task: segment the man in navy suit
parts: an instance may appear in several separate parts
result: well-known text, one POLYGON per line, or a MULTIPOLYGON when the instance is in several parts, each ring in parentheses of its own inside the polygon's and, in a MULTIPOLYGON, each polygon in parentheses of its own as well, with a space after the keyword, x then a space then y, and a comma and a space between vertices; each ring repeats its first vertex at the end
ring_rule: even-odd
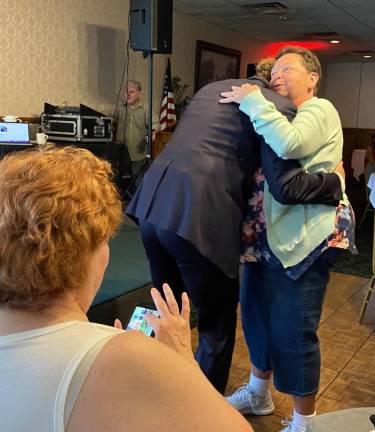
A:
POLYGON ((261 86, 265 97, 273 102, 278 109, 291 120, 295 114, 295 108, 288 99, 268 89, 267 82, 259 78, 247 80, 229 80, 212 83, 204 87, 194 96, 180 120, 171 140, 163 151, 151 165, 127 209, 127 214, 139 222, 143 241, 149 261, 154 285, 160 290, 164 282, 169 283, 176 297, 180 298, 183 291, 187 292, 197 310, 198 316, 199 345, 196 352, 196 359, 205 374, 218 391, 224 392, 228 377, 235 340, 236 316, 239 288, 238 278, 240 246, 240 226, 252 177, 256 170, 261 164, 273 197, 284 204, 312 204, 321 203, 337 206, 342 196, 340 178, 335 173, 310 175, 303 171, 298 161, 279 159, 254 131, 248 119, 235 104, 219 105, 220 93, 234 85, 239 86, 247 82, 261 86))

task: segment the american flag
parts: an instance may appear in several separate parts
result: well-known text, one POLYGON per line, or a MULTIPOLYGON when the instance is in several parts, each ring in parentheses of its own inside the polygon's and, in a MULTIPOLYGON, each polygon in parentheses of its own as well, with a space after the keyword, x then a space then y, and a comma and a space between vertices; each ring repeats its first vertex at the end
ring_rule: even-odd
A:
POLYGON ((161 131, 162 131, 176 124, 176 120, 174 97, 172 88, 171 73, 171 65, 169 57, 168 60, 164 81, 164 85, 161 105, 160 116, 161 131))

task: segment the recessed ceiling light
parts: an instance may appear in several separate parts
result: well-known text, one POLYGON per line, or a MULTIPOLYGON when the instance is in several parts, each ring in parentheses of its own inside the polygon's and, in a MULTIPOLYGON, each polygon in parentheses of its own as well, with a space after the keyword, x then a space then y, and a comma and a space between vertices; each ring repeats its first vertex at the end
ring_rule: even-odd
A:
POLYGON ((333 44, 338 44, 341 42, 338 40, 330 40, 330 43, 333 44))
POLYGON ((372 55, 363 55, 363 58, 372 58, 372 55))

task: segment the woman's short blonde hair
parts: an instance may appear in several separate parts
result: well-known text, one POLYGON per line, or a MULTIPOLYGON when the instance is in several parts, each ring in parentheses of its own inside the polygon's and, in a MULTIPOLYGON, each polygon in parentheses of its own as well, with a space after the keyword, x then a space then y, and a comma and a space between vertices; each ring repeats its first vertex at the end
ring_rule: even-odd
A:
POLYGON ((111 180, 112 172, 109 163, 99 159, 87 150, 70 147, 59 148, 47 147, 44 151, 36 150, 12 153, 0 161, 0 306, 31 310, 40 310, 45 308, 56 298, 68 290, 80 290, 87 275, 87 266, 91 253, 103 242, 108 240, 116 231, 122 218, 121 202, 117 191, 111 180))

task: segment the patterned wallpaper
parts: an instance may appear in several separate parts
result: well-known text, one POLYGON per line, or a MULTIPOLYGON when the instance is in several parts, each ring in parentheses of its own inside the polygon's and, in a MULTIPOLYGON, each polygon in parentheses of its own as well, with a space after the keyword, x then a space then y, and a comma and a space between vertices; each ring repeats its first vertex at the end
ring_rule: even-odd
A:
POLYGON ((122 70, 125 59, 125 50, 127 35, 127 17, 129 4, 129 0, 0 0, 1 19, 0 32, 0 114, 12 114, 22 116, 40 115, 45 101, 55 104, 61 104, 66 100, 69 106, 82 103, 110 114, 116 98, 122 70))
MULTIPOLYGON (((65 102, 69 105, 85 104, 106 114, 112 114, 119 89, 126 56, 126 45, 128 34, 128 20, 129 0, 0 0, 0 115, 39 116, 43 109, 44 102, 60 105, 65 102)), ((194 86, 195 50, 197 38, 243 51, 243 75, 246 68, 246 63, 255 61, 259 44, 233 32, 180 13, 174 13, 173 32, 172 76, 179 75, 184 83, 189 85, 187 94, 191 94, 194 86)), ((141 53, 130 50, 129 78, 141 81, 143 88, 143 98, 147 101, 147 61, 141 53)), ((157 112, 160 103, 167 55, 156 54, 154 58, 153 98, 154 108, 157 112)))

